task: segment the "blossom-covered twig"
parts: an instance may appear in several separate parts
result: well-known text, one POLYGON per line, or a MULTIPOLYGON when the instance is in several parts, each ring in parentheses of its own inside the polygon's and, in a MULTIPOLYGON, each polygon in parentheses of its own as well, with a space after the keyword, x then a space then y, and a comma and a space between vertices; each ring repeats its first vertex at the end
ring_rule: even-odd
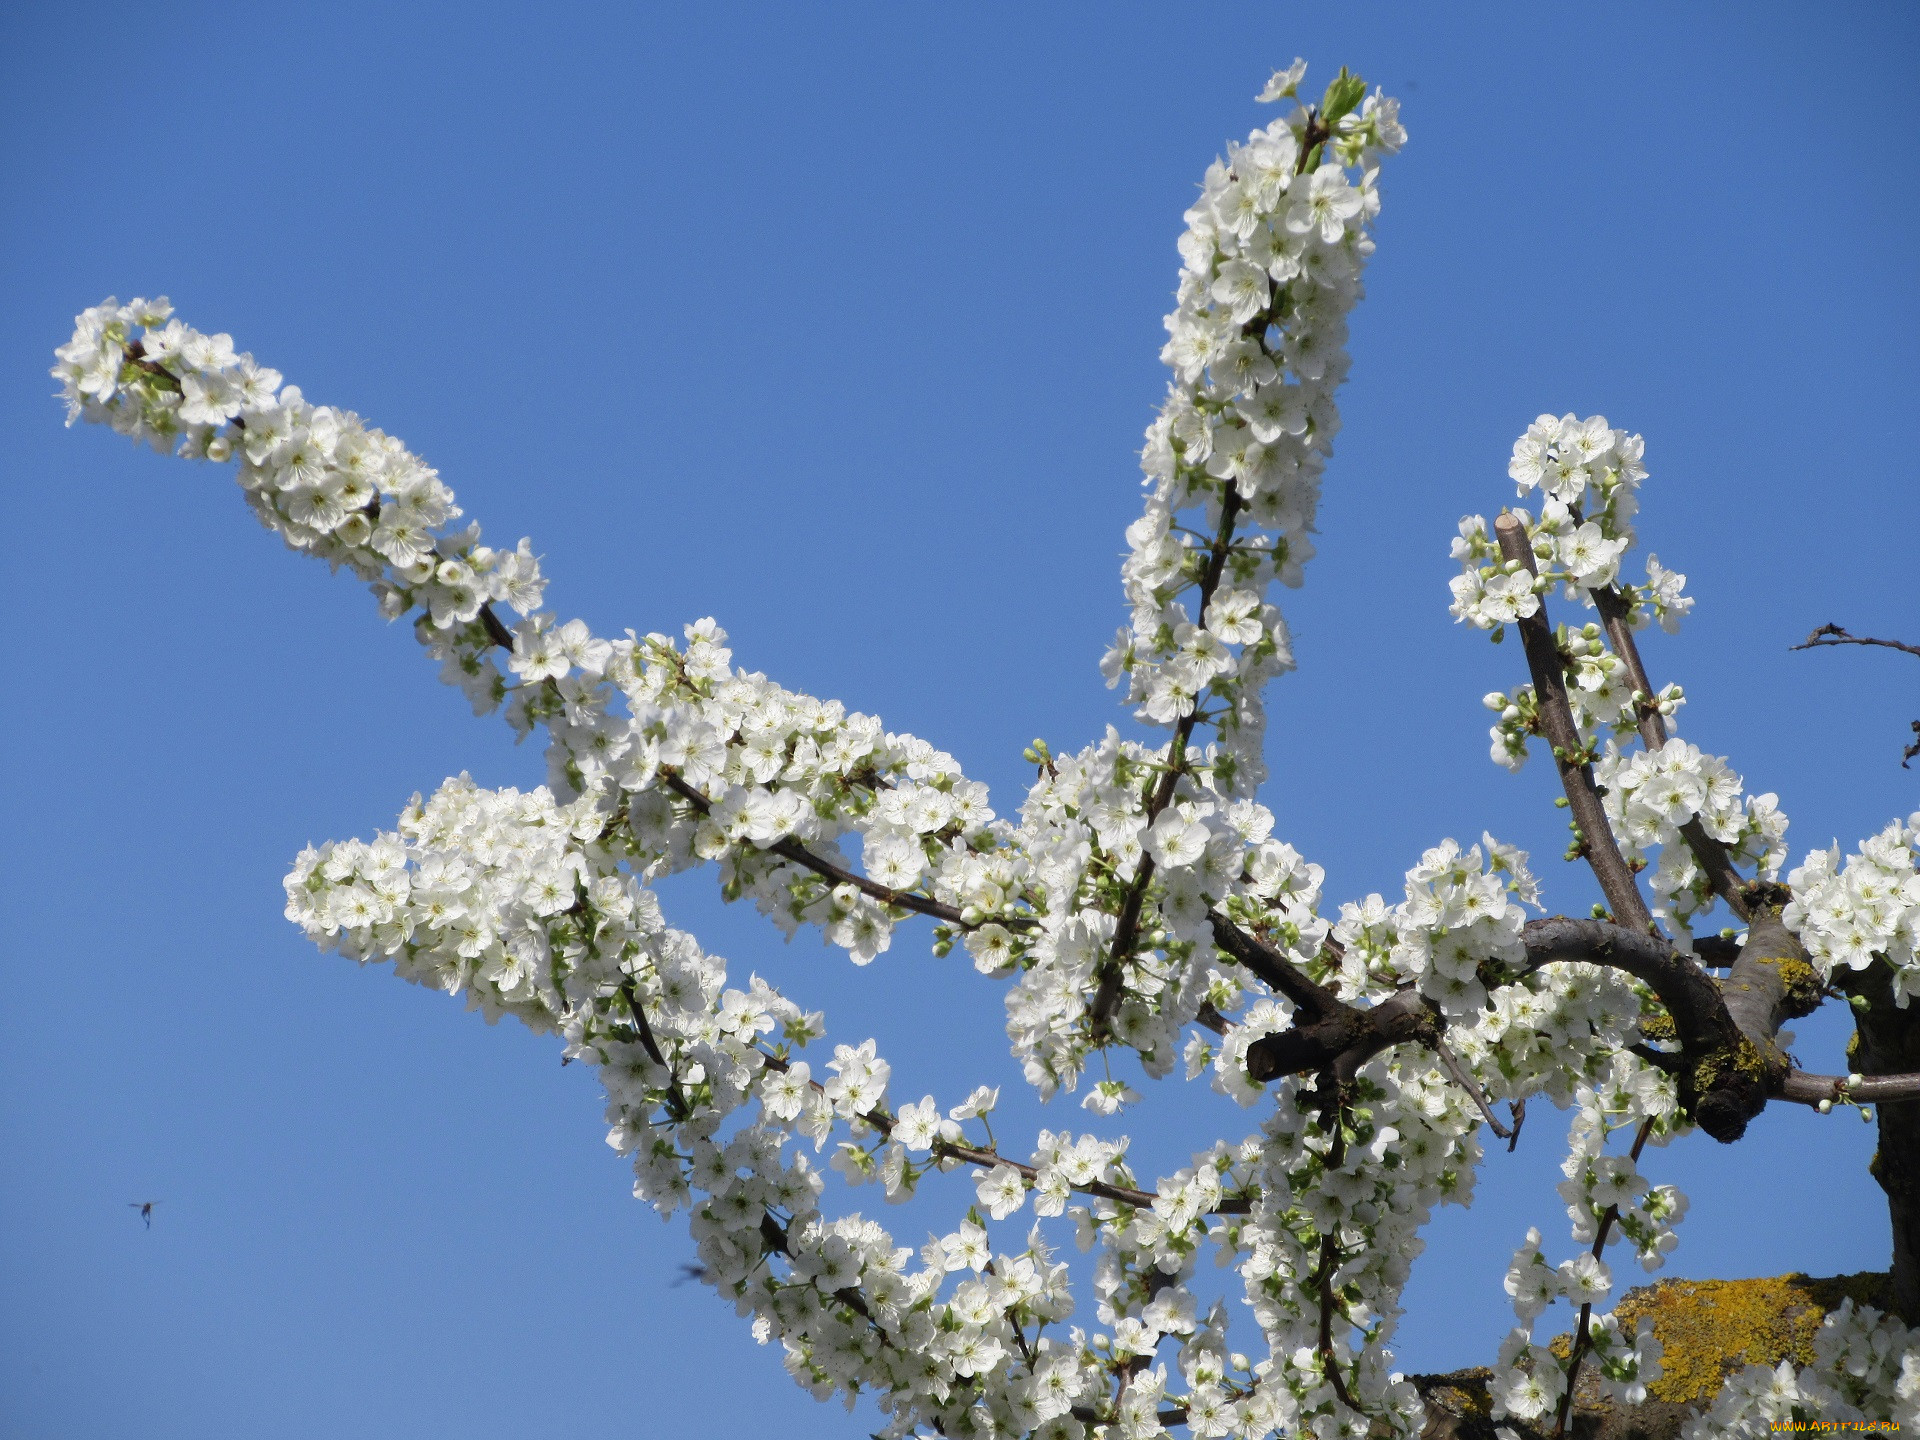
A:
MULTIPOLYGON (((1632 930, 1647 930, 1653 923, 1632 873, 1621 854, 1594 781, 1590 759, 1570 709, 1560 655, 1542 605, 1516 620, 1539 705, 1540 725, 1549 743, 1579 835, 1579 844, 1617 923, 1632 930)), ((1502 554, 1532 575, 1537 568, 1525 524, 1509 511, 1495 519, 1494 532, 1502 554)))
MULTIPOLYGON (((1593 1306, 1590 1300, 1582 1303, 1575 1329, 1566 1372, 1565 1390, 1556 1416, 1555 1439, 1566 1435, 1581 1366, 1592 1343, 1590 1326, 1593 1306)), ((1620 1208, 1617 1202, 1608 1207, 1600 1219, 1590 1254, 1595 1262, 1601 1261, 1612 1228, 1619 1218, 1620 1208)), ((1640 1125, 1629 1153, 1629 1163, 1637 1163, 1656 1123, 1650 1118, 1640 1125)))
MULTIPOLYGON (((1615 585, 1595 587, 1591 593, 1612 649, 1624 664, 1635 693, 1634 710, 1643 741, 1648 751, 1660 751, 1668 744, 1669 734, 1665 717, 1654 698, 1656 694, 1642 660, 1631 624, 1632 612, 1615 585)), ((1680 832, 1720 898, 1742 921, 1750 917, 1743 881, 1725 845, 1707 833, 1698 815, 1679 826, 1680 832)))

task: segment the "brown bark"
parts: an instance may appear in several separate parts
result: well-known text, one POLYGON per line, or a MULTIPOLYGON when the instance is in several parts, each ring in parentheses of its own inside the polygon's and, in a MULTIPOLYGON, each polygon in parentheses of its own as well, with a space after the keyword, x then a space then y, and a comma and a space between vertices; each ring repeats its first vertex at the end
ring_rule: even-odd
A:
MULTIPOLYGON (((1892 1243, 1891 1306, 1908 1324, 1920 1324, 1920 1097, 1879 1101, 1876 1106, 1878 1146, 1869 1169, 1887 1196, 1892 1243)), ((1865 970, 1839 977, 1852 996, 1866 1000, 1867 1009, 1855 1008, 1856 1036, 1848 1048, 1854 1071, 1867 1078, 1920 1070, 1920 1003, 1901 1010, 1893 1002, 1891 967, 1878 959, 1865 970)))

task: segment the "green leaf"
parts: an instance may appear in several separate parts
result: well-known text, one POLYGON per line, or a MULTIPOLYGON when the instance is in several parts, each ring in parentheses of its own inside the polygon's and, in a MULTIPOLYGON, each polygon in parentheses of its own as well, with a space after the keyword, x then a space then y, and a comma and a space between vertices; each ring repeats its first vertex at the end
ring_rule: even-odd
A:
POLYGON ((1343 66, 1338 75, 1329 83, 1321 105, 1320 122, 1331 128, 1337 121, 1357 108, 1365 98, 1366 84, 1362 78, 1351 73, 1343 66))

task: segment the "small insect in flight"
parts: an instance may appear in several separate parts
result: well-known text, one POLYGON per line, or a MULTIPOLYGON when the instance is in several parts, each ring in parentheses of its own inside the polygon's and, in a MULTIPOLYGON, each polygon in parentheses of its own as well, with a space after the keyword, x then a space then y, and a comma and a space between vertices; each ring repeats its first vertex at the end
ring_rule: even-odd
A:
POLYGON ((145 1202, 128 1202, 130 1208, 137 1209, 147 1229, 151 1230, 152 1212, 154 1207, 160 1201, 147 1201, 145 1202))

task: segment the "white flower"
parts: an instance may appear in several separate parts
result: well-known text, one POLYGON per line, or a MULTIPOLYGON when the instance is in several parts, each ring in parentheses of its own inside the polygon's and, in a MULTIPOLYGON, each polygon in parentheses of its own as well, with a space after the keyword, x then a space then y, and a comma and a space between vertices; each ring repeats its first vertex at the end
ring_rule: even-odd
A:
POLYGON ((975 1088, 965 1100, 951 1109, 949 1115, 952 1120, 959 1121, 987 1115, 996 1107, 1000 1089, 983 1085, 975 1088))
POLYGON ((1302 59, 1297 58, 1289 67, 1274 71, 1266 85, 1256 98, 1259 102, 1268 103, 1295 96, 1307 70, 1307 63, 1302 59))
POLYGON ((994 1167, 979 1179, 976 1192, 981 1204, 995 1220, 1002 1220, 1021 1208, 1025 1201, 1026 1183, 1021 1174, 1011 1166, 1003 1164, 994 1167))

